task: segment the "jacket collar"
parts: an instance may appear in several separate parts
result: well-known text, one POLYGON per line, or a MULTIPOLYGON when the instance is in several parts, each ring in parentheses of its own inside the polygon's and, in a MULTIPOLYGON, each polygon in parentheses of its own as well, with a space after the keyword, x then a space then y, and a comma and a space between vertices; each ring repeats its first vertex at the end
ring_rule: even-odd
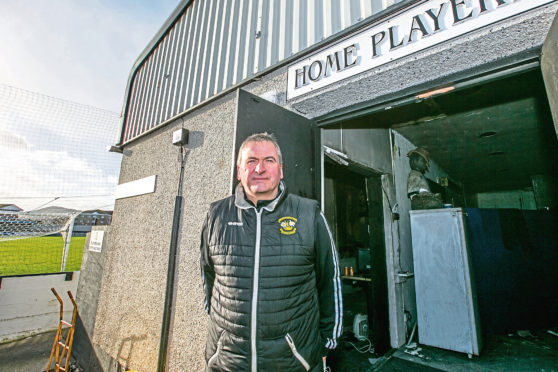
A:
MULTIPOLYGON (((241 209, 249 209, 251 208, 258 209, 248 201, 245 196, 244 190, 240 182, 235 189, 235 206, 241 209)), ((287 190, 286 186, 283 181, 280 181, 278 191, 278 195, 269 203, 262 208, 270 212, 274 211, 278 204, 285 198, 287 194, 287 190)))

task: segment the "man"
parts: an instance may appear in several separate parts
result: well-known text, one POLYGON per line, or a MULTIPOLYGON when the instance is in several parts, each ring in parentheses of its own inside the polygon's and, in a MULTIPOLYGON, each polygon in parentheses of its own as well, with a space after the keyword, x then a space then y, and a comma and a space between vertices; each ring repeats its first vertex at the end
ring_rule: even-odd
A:
POLYGON ((429 169, 429 154, 426 149, 419 147, 412 150, 406 155, 409 157, 409 162, 411 169, 407 182, 407 188, 408 196, 411 202, 411 210, 426 209, 431 209, 442 208, 443 202, 440 194, 431 192, 428 182, 424 175, 424 173, 429 169))
POLYGON ((208 371, 319 371, 328 349, 335 348, 342 331, 342 297, 337 254, 328 225, 316 202, 288 193, 283 182, 282 158, 280 149, 273 135, 262 133, 250 136, 241 144, 237 161, 237 177, 240 182, 233 195, 211 205, 202 230, 200 262, 206 300, 205 306, 210 318, 205 357, 208 371))
POLYGON ((409 164, 411 168, 408 178, 407 185, 408 196, 411 200, 416 194, 423 193, 431 193, 430 188, 424 174, 428 170, 429 164, 429 155, 426 149, 420 147, 410 151, 407 155, 409 158, 409 164))

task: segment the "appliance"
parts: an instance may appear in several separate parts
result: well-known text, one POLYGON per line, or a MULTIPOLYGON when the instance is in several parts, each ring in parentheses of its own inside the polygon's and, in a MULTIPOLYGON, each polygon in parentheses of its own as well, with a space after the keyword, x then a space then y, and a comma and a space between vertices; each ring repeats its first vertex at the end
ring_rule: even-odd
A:
POLYGON ((353 323, 353 332, 356 339, 361 340, 367 340, 368 338, 368 319, 367 315, 363 314, 357 313, 354 318, 353 323))
POLYGON ((419 343, 465 353, 470 356, 479 354, 482 346, 476 294, 471 268, 471 259, 466 230, 465 214, 461 208, 447 208, 443 209, 419 210, 410 211, 416 297, 419 343))

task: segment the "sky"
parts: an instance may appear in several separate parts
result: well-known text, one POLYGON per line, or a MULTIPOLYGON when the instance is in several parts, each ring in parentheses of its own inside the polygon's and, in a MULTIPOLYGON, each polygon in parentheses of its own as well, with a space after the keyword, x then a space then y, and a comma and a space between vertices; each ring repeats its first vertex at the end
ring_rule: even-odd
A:
POLYGON ((115 143, 127 81, 132 68, 139 56, 180 2, 176 0, 0 0, 0 155, 0 203, 15 203, 26 211, 48 206, 60 206, 77 209, 111 209, 114 202, 112 195, 118 181, 120 155, 107 152, 106 147, 115 143))
POLYGON ((120 113, 122 106, 127 81, 132 67, 141 53, 179 3, 179 0, 1 0, 0 6, 0 82, 15 87, 120 113))

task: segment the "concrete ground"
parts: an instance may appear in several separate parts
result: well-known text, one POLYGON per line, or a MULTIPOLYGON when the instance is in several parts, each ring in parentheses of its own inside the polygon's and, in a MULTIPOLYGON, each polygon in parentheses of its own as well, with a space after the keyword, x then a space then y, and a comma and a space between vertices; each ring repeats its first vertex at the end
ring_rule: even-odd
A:
POLYGON ((56 335, 56 331, 52 331, 6 343, 0 344, 0 372, 25 372, 36 371, 41 372, 45 370, 47 365, 54 340, 56 335))
POLYGON ((393 349, 381 356, 371 352, 363 352, 363 343, 355 340, 341 340, 337 350, 328 357, 333 372, 432 372, 437 371, 460 372, 476 372, 511 371, 530 372, 534 371, 545 372, 558 372, 558 328, 546 330, 515 332, 509 334, 483 335, 483 345, 480 355, 469 357, 465 354, 424 345, 413 342, 408 347, 404 346, 398 349, 393 349), (358 346, 361 352, 356 351, 353 345, 358 346))
MULTIPOLYGON (((384 356, 376 359, 372 358, 368 364, 368 356, 359 367, 347 369, 347 361, 336 367, 333 372, 408 372, 461 371, 465 372, 498 371, 533 371, 558 372, 558 329, 549 331, 543 330, 521 335, 515 333, 511 334, 484 337, 484 346, 480 356, 474 356, 470 359, 464 354, 422 345, 414 345, 410 348, 404 347, 389 352, 384 356)), ((55 336, 55 332, 47 332, 8 343, 0 344, 0 372, 44 372, 46 368, 55 336)), ((51 372, 55 368, 51 365, 51 372)))
POLYGON ((483 340, 483 348, 479 356, 474 356, 470 358, 465 354, 422 345, 414 345, 409 348, 404 347, 397 350, 392 354, 387 362, 372 371, 390 372, 401 371, 437 371, 466 372, 519 371, 529 372, 533 371, 558 372, 558 338, 556 329, 552 330, 543 330, 521 333, 515 333, 500 335, 484 335, 483 340))
MULTIPOLYGON (((45 371, 47 366, 54 341, 56 335, 56 331, 51 331, 13 341, 0 344, 0 372, 41 372, 45 371)), ((50 371, 54 371, 54 362, 51 362, 50 371)))

